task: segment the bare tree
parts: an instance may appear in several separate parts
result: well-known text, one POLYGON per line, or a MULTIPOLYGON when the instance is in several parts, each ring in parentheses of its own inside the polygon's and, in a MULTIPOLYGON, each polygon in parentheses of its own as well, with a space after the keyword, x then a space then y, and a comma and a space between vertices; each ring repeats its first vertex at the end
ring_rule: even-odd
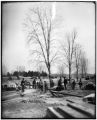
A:
POLYGON ((50 11, 45 10, 47 9, 40 9, 38 8, 34 9, 30 9, 31 14, 29 15, 27 15, 27 22, 26 20, 25 25, 28 29, 27 28, 28 39, 30 42, 31 44, 31 41, 34 49, 32 51, 33 56, 34 54, 36 55, 35 58, 37 57, 39 59, 35 60, 39 62, 45 63, 45 65, 47 69, 49 77, 50 82, 51 80, 50 81, 51 69, 51 65, 56 58, 57 54, 56 51, 52 56, 53 39, 51 39, 53 27, 52 26, 52 17, 50 11))
POLYGON ((77 32, 75 30, 71 33, 73 34, 68 34, 66 37, 67 41, 67 45, 63 44, 62 47, 63 55, 65 63, 64 61, 64 63, 67 68, 68 66, 69 72, 69 80, 71 80, 71 78, 72 66, 74 62, 73 59, 75 48, 75 41, 77 34, 77 32), (65 62, 65 60, 66 60, 66 61, 65 62))
POLYGON ((88 59, 86 59, 85 54, 85 52, 81 52, 81 60, 80 64, 81 68, 81 73, 82 77, 86 77, 88 68, 88 59))
POLYGON ((65 70, 64 65, 59 65, 58 67, 58 71, 61 76, 64 76, 64 68, 65 70))
POLYGON ((74 55, 75 57, 75 62, 76 74, 76 78, 78 82, 79 74, 80 67, 81 59, 81 46, 78 44, 76 44, 75 49, 74 55))
POLYGON ((37 69, 40 73, 41 74, 43 70, 43 66, 39 64, 38 69, 37 69))
POLYGON ((41 64, 40 64, 36 67, 39 67, 37 69, 39 72, 39 78, 42 72, 43 70, 44 72, 44 66, 41 64))
POLYGON ((17 66, 16 69, 18 72, 22 72, 25 71, 25 66, 17 66))

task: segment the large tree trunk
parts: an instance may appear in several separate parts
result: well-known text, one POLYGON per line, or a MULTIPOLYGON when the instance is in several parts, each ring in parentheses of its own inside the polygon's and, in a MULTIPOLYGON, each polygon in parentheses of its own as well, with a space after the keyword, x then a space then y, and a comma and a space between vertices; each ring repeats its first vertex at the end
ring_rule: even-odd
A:
POLYGON ((49 76, 50 88, 51 86, 51 74, 50 63, 48 66, 48 78, 49 76))
POLYGON ((51 88, 51 75, 50 68, 48 74, 49 74, 48 78, 49 77, 50 86, 51 88))
POLYGON ((78 80, 78 68, 77 71, 76 76, 77 82, 78 80))

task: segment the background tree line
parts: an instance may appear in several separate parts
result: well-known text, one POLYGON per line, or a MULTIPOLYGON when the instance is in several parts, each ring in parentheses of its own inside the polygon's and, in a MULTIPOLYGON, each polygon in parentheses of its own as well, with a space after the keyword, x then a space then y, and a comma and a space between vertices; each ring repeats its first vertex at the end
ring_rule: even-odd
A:
POLYGON ((37 71, 27 71, 29 72, 23 71, 14 71, 13 73, 9 73, 8 71, 7 75, 10 79, 12 75, 13 76, 17 76, 15 77, 19 78, 19 76, 29 77, 38 76, 43 76, 43 77, 47 76, 47 73, 43 71, 41 73, 37 71))

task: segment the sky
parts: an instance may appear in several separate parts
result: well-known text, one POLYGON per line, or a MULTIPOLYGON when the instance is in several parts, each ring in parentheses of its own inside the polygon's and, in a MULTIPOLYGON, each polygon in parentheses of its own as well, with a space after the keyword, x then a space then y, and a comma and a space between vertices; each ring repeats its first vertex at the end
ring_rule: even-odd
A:
MULTIPOLYGON (((57 42, 61 43, 65 41, 66 41, 65 38, 66 33, 71 32, 75 29, 76 29, 77 33, 77 37, 76 42, 80 44, 82 44, 81 45, 85 52, 85 54, 88 59, 88 72, 90 73, 94 73, 95 71, 95 7, 94 3, 90 2, 43 2, 17 2, 9 3, 3 4, 2 9, 2 63, 5 71, 7 71, 11 72, 15 70, 16 70, 17 66, 25 66, 25 70, 36 70, 36 66, 34 62, 30 63, 29 61, 30 57, 29 56, 29 47, 27 44, 27 40, 24 28, 23 23, 30 8, 35 8, 35 6, 37 6, 51 8, 52 12, 52 19, 54 23, 58 21, 58 25, 56 25, 54 36, 56 38, 60 41, 57 42)), ((55 73, 57 72, 57 67, 55 66, 52 67, 52 72, 55 73)), ((67 69, 66 72, 68 73, 67 69)))

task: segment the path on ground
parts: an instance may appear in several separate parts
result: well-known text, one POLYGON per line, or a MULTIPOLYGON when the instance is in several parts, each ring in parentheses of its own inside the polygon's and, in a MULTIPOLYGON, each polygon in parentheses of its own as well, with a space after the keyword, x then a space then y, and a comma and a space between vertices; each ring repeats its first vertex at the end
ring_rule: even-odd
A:
MULTIPOLYGON (((54 106, 63 106, 67 105, 68 101, 65 100, 68 99, 72 99, 72 100, 84 105, 85 106, 87 106, 85 103, 82 102, 82 98, 75 97, 71 96, 59 97, 61 98, 52 97, 52 96, 49 92, 45 93, 45 94, 39 91, 40 90, 32 89, 26 89, 24 95, 25 93, 24 97, 22 97, 20 96, 20 92, 7 92, 6 94, 6 92, 1 96, 3 96, 2 99, 2 109, 3 107, 2 116, 4 118, 41 118, 45 117, 46 113, 47 107, 54 106)), ((88 106, 89 108, 90 107, 92 106, 88 106)))

